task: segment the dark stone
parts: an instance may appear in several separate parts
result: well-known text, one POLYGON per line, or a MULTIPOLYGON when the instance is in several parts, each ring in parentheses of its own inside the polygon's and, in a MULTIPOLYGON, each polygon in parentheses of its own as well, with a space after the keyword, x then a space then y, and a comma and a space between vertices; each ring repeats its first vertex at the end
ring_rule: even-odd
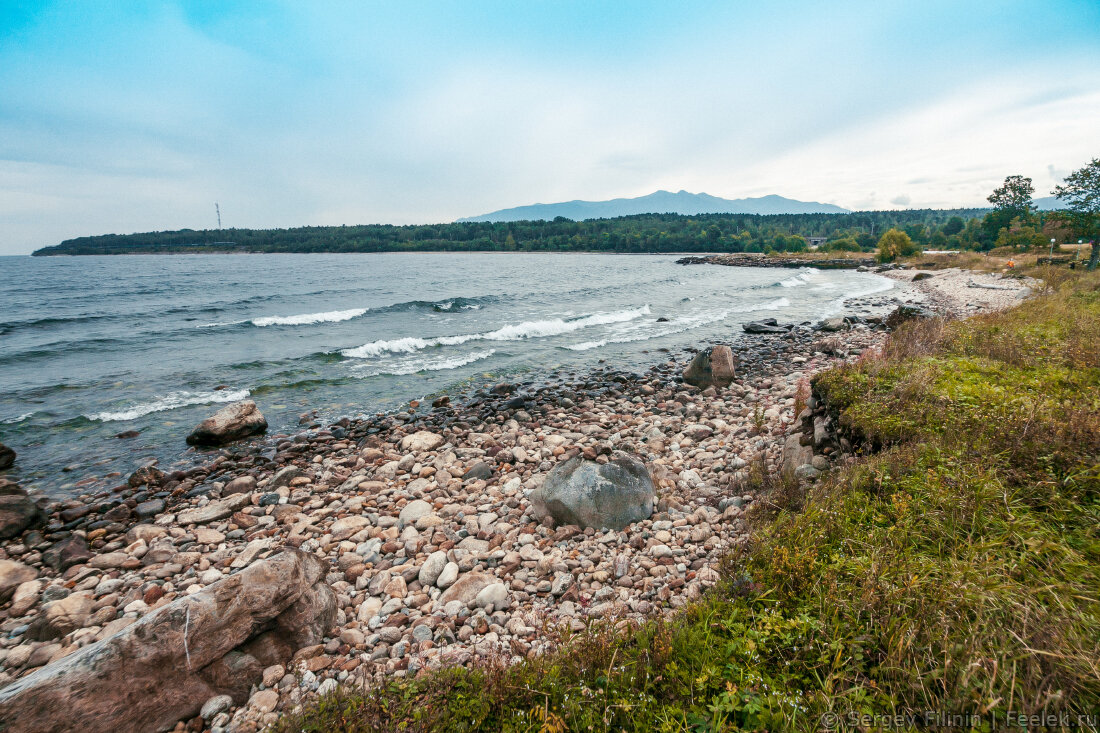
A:
POLYGON ((786 333, 793 328, 793 324, 786 324, 784 325, 778 324, 776 319, 763 319, 763 320, 746 323, 742 325, 744 332, 755 334, 786 333))
POLYGON ((12 466, 16 457, 16 452, 12 449, 0 443, 0 470, 6 469, 12 466))
POLYGON ((73 535, 56 543, 43 553, 42 561, 60 573, 74 565, 85 562, 93 557, 83 537, 77 535, 73 535))
POLYGON ((121 504, 107 511, 102 517, 106 520, 114 522, 123 522, 129 520, 132 513, 130 508, 126 504, 121 504))
POLYGON ((67 523, 72 522, 89 514, 97 508, 94 505, 86 504, 81 506, 69 508, 61 511, 59 516, 63 522, 67 523))
POLYGON ((136 506, 134 512, 137 517, 141 519, 151 518, 163 512, 166 508, 166 502, 162 499, 153 499, 140 503, 136 506))
POLYGON ((159 486, 165 480, 165 474, 161 471, 153 466, 147 466, 140 468, 131 475, 128 480, 128 485, 133 488, 144 485, 153 486, 159 486))
POLYGON ((43 518, 39 507, 31 500, 26 491, 14 483, 0 479, 0 539, 8 539, 41 522, 43 518))
POLYGON ((479 462, 470 468, 462 477, 463 481, 470 480, 489 480, 493 475, 493 469, 487 462, 479 462))

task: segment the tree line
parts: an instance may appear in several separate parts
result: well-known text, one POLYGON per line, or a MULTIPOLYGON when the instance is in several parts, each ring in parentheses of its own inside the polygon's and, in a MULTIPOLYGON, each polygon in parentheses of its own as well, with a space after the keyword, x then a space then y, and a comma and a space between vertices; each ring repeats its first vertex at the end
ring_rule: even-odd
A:
POLYGON ((551 221, 493 222, 460 222, 430 225, 387 225, 319 226, 278 229, 186 230, 79 237, 36 251, 35 255, 78 255, 241 252, 295 253, 349 253, 451 251, 455 252, 494 251, 654 253, 711 252, 789 252, 806 250, 808 237, 826 238, 825 249, 873 251, 882 233, 892 228, 901 229, 922 246, 947 246, 977 218, 986 213, 984 209, 922 210, 856 212, 847 214, 792 214, 770 215, 730 214, 646 214, 575 222, 561 217, 551 221))

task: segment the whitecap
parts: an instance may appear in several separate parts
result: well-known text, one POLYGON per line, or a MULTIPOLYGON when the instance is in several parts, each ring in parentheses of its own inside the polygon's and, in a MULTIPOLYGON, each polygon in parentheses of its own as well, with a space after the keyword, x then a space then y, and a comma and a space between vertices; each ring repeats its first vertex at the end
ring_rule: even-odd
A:
POLYGON ((343 356, 351 358, 372 358, 388 353, 408 353, 437 346, 459 345, 475 340, 496 341, 513 341, 554 336, 572 332, 594 326, 626 322, 651 313, 647 305, 635 309, 606 313, 598 313, 570 320, 560 318, 511 324, 489 332, 431 338, 406 337, 400 339, 375 341, 362 346, 339 351, 343 356))
POLYGON ((356 348, 341 350, 341 354, 350 358, 367 358, 376 357, 388 352, 393 353, 410 353, 436 345, 436 341, 430 341, 414 337, 407 337, 400 339, 375 341, 356 348))
POLYGON ((32 417, 36 413, 32 412, 28 412, 13 418, 6 419, 0 422, 0 423, 5 424, 16 424, 32 417))
POLYGON ((571 345, 567 345, 563 348, 576 351, 583 351, 603 347, 609 342, 606 340, 600 340, 598 341, 592 341, 571 345))
POLYGON ((303 314, 288 316, 270 316, 253 319, 249 322, 256 326, 261 327, 276 325, 308 325, 327 322, 340 322, 359 317, 368 312, 369 308, 357 308, 355 309, 303 314))
POLYGON ((783 287, 799 287, 816 278, 821 272, 814 268, 802 268, 797 275, 781 281, 777 283, 783 287))
POLYGON ((89 415, 85 415, 86 419, 104 422, 133 420, 155 412, 166 411, 186 406, 216 403, 234 402, 244 399, 250 395, 249 389, 223 390, 208 392, 196 392, 180 391, 174 392, 150 402, 138 404, 116 412, 103 412, 89 415))
POLYGON ((487 358, 494 354, 496 350, 490 349, 489 350, 464 354, 446 358, 422 360, 417 360, 399 363, 362 374, 361 376, 366 377, 385 375, 396 376, 408 375, 428 371, 439 371, 455 369, 487 358))
POLYGON ((746 313, 764 310, 777 310, 790 306, 790 302, 785 296, 774 300, 752 304, 734 310, 737 312, 746 313))

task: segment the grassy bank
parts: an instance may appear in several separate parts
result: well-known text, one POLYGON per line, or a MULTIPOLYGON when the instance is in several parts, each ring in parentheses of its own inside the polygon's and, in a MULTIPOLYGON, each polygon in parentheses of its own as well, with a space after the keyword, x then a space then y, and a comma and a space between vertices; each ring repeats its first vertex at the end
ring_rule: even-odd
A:
POLYGON ((377 730, 485 731, 822 729, 822 723, 852 729, 856 714, 913 715, 918 724, 927 710, 957 715, 984 729, 1005 728, 1009 713, 1096 713, 1100 705, 1100 275, 1076 275, 1012 311, 959 322, 910 324, 897 332, 884 353, 818 376, 814 389, 869 455, 827 477, 806 496, 788 486, 774 486, 770 509, 758 514, 755 546, 725 567, 725 582, 670 621, 629 629, 610 620, 565 642, 564 651, 515 666, 449 670, 364 691, 343 691, 282 722, 284 731, 377 730))

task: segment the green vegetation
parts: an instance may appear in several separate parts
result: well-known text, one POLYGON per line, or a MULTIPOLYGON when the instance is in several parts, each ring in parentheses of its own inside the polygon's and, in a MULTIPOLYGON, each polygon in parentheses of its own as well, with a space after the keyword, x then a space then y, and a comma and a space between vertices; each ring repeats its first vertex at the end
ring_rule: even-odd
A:
POLYGON ((902 228, 920 244, 929 244, 931 235, 983 214, 983 209, 860 212, 842 214, 741 215, 719 214, 700 215, 652 214, 576 222, 559 217, 552 221, 501 222, 465 222, 419 226, 372 225, 261 230, 242 229, 162 232, 82 237, 36 251, 36 255, 87 255, 149 253, 262 252, 300 252, 540 251, 553 252, 603 251, 629 253, 658 252, 780 252, 805 250, 805 237, 828 237, 827 250, 835 242, 839 248, 873 251, 877 234, 893 227, 902 228))
POLYGON ((1060 214, 1062 218, 1072 231, 1082 238, 1092 240, 1091 253, 1088 269, 1095 270, 1100 262, 1100 158, 1092 160, 1089 164, 1067 176, 1063 185, 1056 187, 1053 193, 1067 204, 1067 209, 1060 214))
POLYGON ((928 727, 924 711, 963 715, 982 730, 1005 729, 1010 712, 1096 713, 1100 703, 1100 275, 1048 271, 1049 292, 1009 312, 957 322, 918 321, 899 328, 883 352, 817 377, 813 389, 867 454, 849 468, 836 471, 807 493, 755 471, 753 481, 770 493, 757 513, 754 546, 729 561, 722 584, 668 622, 654 620, 637 629, 609 623, 565 642, 564 651, 517 665, 448 670, 365 690, 346 690, 281 723, 283 731, 378 730, 502 731, 621 731, 820 730, 826 713, 846 729, 883 729, 883 724, 852 725, 852 714, 910 715, 900 729, 928 727))
POLYGON ((882 235, 878 243, 877 259, 881 262, 892 262, 899 257, 911 256, 920 251, 918 247, 905 232, 895 229, 890 229, 882 235))

